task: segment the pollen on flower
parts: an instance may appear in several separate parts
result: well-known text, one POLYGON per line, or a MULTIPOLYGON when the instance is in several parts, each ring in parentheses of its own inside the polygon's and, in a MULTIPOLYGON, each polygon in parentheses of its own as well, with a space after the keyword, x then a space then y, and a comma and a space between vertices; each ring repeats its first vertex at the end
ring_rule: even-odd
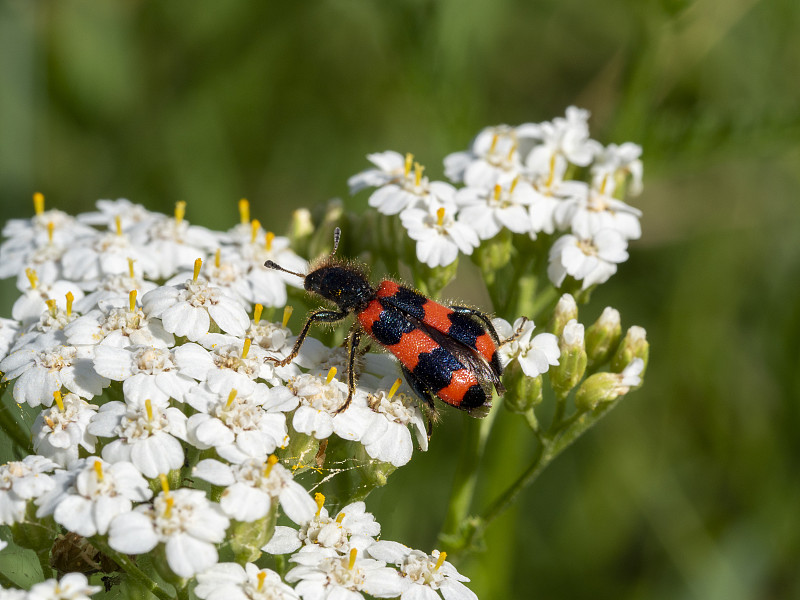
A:
POLYGON ((247 358, 252 342, 250 338, 249 337, 244 339, 243 345, 242 356, 241 354, 242 359, 243 359, 247 358))
POLYGON ((317 492, 314 497, 315 502, 317 506, 316 516, 320 516, 325 500, 325 496, 321 493, 317 492))
POLYGON ((348 570, 352 570, 355 565, 356 560, 357 556, 357 548, 352 548, 350 551, 349 555, 349 559, 348 570))
POLYGON ((265 250, 268 252, 272 252, 273 242, 275 238, 275 234, 271 231, 267 231, 265 235, 265 250))
POLYGON ((95 460, 93 466, 96 476, 98 481, 103 481, 104 476, 103 472, 102 463, 100 460, 95 460))
POLYGON ((53 392, 54 400, 59 410, 59 411, 64 412, 64 406, 62 398, 62 394, 60 390, 57 390, 53 392))
POLYGON ((38 276, 36 270, 31 268, 25 268, 26 277, 28 278, 32 290, 36 290, 38 283, 38 276))
POLYGON ((401 378, 397 378, 391 388, 387 396, 389 398, 387 399, 392 399, 395 394, 399 388, 402 382, 401 378))
POLYGON ((175 207, 174 215, 176 223, 181 223, 185 217, 186 205, 186 201, 177 201, 175 207))
POLYGON ((47 224, 48 240, 51 244, 53 241, 53 237, 55 226, 55 224, 51 221, 50 220, 47 224))
POLYGON ((194 263, 193 277, 193 281, 196 282, 198 279, 200 270, 203 262, 201 258, 197 258, 194 263))
POLYGON ((254 218, 251 223, 251 243, 254 243, 256 241, 258 232, 261 226, 260 221, 254 218))
POLYGON ((65 296, 66 300, 66 313, 68 317, 71 316, 74 297, 73 293, 70 291, 68 291, 65 296))
POLYGON ((335 367, 331 367, 328 372, 327 375, 326 380, 326 384, 330 384, 332 380, 333 380, 337 373, 337 368, 335 367))
POLYGON ((261 319, 261 317, 263 310, 263 305, 259 303, 258 303, 254 305, 253 322, 257 324, 261 319))

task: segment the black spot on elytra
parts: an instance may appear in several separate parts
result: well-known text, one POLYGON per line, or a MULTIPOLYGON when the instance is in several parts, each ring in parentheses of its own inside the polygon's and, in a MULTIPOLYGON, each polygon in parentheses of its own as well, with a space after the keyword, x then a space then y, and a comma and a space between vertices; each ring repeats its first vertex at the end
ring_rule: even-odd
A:
POLYGON ((475 408, 483 405, 487 400, 486 393, 480 385, 474 383, 467 391, 459 407, 465 409, 475 408))
POLYGON ((413 370, 413 374, 429 389, 436 391, 440 390, 446 387, 450 384, 453 372, 465 368, 452 354, 442 347, 438 347, 429 353, 421 353, 419 356, 419 362, 413 370))
POLYGON ((378 320, 371 327, 373 337, 381 344, 385 346, 391 346, 399 343, 403 335, 415 329, 414 325, 399 311, 391 308, 384 308, 378 320))

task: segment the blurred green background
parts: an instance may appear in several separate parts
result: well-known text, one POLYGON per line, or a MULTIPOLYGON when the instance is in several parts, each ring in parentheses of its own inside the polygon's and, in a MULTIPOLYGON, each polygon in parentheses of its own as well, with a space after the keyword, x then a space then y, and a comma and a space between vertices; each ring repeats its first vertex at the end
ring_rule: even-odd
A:
MULTIPOLYGON (((31 215, 31 192, 43 191, 49 206, 75 212, 89 210, 97 198, 125 197, 166 213, 182 198, 191 221, 223 230, 237 221, 236 200, 250 198, 255 216, 271 229, 282 231, 292 210, 347 195, 346 177, 366 167, 365 153, 387 149, 411 151, 439 177, 443 155, 462 149, 484 125, 552 119, 572 103, 592 110, 592 137, 605 143, 633 141, 644 146, 645 192, 635 203, 644 211, 644 238, 631 247, 631 258, 581 313, 588 324, 608 303, 621 309, 624 324, 645 326, 653 349, 646 384, 550 467, 489 533, 487 550, 460 565, 481 598, 660 598, 735 599, 800 597, 800 362, 797 335, 800 330, 800 202, 800 4, 795 0, 542 0, 360 0, 300 0, 292 2, 2 0, 0 4, 0 203, 3 219, 31 215)), ((383 524, 383 536, 430 551, 443 517, 464 416, 448 412, 427 454, 420 454, 368 502, 383 524)), ((532 447, 520 420, 503 414, 491 439, 478 501, 485 504, 524 467, 532 447)), ((14 290, 4 281, 1 314, 8 314, 14 290)), ((363 211, 363 194, 347 205, 363 211)))

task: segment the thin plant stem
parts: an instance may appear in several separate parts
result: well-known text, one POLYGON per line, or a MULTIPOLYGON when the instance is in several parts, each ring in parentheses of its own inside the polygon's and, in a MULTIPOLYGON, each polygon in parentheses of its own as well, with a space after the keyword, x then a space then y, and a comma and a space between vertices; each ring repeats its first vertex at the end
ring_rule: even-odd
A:
POLYGON ((551 462, 572 443, 602 418, 606 414, 616 406, 618 400, 591 412, 586 412, 566 420, 559 426, 554 420, 553 427, 558 429, 552 433, 548 432, 548 437, 542 445, 538 446, 536 453, 528 466, 513 484, 508 488, 493 502, 489 506, 480 517, 480 524, 476 531, 476 535, 480 536, 492 522, 513 504, 520 492, 533 482, 546 467, 551 462), (563 426, 568 423, 567 427, 563 426))

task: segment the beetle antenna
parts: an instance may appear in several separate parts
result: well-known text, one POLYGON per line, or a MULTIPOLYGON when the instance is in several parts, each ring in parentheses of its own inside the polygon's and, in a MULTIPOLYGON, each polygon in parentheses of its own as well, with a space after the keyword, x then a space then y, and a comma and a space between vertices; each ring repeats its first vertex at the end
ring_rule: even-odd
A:
POLYGON ((341 235, 341 229, 337 226, 334 230, 333 234, 334 236, 334 244, 331 256, 332 257, 334 256, 338 248, 339 243, 341 235))
POLYGON ((286 269, 282 267, 273 261, 268 259, 264 264, 265 267, 268 268, 281 271, 297 276, 301 278, 305 278, 305 275, 286 269))

